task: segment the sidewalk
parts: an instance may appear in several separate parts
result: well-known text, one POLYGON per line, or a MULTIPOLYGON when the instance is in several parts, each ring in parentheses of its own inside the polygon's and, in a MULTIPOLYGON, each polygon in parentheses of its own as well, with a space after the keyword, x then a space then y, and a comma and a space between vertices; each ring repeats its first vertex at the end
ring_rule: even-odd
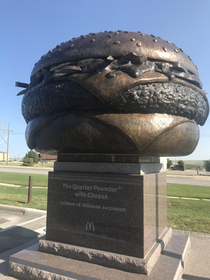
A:
MULTIPOLYGON (((0 280, 14 280, 15 278, 8 276, 8 271, 7 273, 9 257, 14 254, 37 243, 40 238, 45 238, 46 215, 46 211, 31 209, 28 208, 12 207, 4 205, 0 205, 0 280)), ((191 247, 188 258, 184 264, 184 273, 182 279, 187 280, 210 280, 210 234, 196 233, 173 230, 175 234, 185 234, 190 235, 191 243, 191 247)))
POLYGON ((8 276, 8 263, 10 255, 18 252, 32 245, 37 243, 39 239, 45 237, 46 223, 46 211, 27 208, 16 207, 12 206, 0 205, 0 279, 16 279, 8 276))
POLYGON ((192 200, 197 200, 206 201, 210 201, 210 199, 201 198, 183 197, 171 196, 167 196, 167 198, 179 199, 192 200))
MULTIPOLYGON (((24 185, 9 184, 7 183, 0 183, 0 186, 6 186, 13 187, 28 188, 28 186, 24 185)), ((41 188, 39 189, 44 188, 45 188, 45 189, 49 187, 34 186, 32 187, 35 188, 41 188)))

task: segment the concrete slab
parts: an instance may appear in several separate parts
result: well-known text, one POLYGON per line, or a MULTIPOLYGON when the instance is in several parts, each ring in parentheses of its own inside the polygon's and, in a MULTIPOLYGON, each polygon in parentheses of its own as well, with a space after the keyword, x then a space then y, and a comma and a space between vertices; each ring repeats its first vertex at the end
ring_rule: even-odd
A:
MULTIPOLYGON (((21 226, 15 226, 1 232, 0 237, 0 253, 2 253, 6 251, 19 246, 33 239, 37 238, 41 234, 40 230, 39 232, 35 231, 40 229, 40 225, 34 221, 30 222, 31 221, 27 221, 29 222, 21 226)), ((38 220, 39 224, 46 224, 46 216, 42 217, 38 220)), ((44 228, 43 231, 42 235, 45 234, 44 228)))
POLYGON ((189 252, 189 256, 185 264, 184 273, 182 277, 182 279, 189 280, 205 280, 210 279, 210 238, 203 236, 198 236, 192 235, 190 236, 191 242, 191 248, 189 252))
POLYGON ((8 263, 10 255, 11 255, 24 249, 25 248, 37 243, 42 236, 45 235, 46 223, 46 211, 16 207, 4 205, 0 205, 0 279, 15 279, 8 276, 8 263))

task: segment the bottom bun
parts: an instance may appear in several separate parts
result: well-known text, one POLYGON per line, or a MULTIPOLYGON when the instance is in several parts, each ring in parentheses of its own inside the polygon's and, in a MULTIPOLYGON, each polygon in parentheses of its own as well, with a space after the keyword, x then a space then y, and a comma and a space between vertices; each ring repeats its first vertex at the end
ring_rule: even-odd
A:
POLYGON ((186 118, 164 114, 95 114, 95 113, 81 114, 77 113, 72 113, 51 115, 39 117, 29 122, 26 129, 26 141, 29 148, 34 149, 39 152, 51 154, 64 153, 94 153, 117 154, 134 154, 160 156, 183 156, 192 153, 196 147, 199 139, 199 128, 195 122, 186 118))

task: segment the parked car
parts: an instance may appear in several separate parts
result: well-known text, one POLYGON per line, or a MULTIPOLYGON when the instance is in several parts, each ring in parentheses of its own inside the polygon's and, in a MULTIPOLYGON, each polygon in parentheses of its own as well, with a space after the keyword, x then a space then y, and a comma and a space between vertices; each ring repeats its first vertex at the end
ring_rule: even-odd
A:
POLYGON ((172 171, 173 170, 177 170, 184 171, 186 170, 186 166, 182 165, 175 165, 171 166, 172 171))

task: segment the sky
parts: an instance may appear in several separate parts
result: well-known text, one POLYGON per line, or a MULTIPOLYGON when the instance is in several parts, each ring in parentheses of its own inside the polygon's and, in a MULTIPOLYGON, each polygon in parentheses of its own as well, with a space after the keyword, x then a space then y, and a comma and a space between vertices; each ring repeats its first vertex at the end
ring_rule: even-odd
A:
MULTIPOLYGON (((69 0, 0 0, 0 59, 1 63, 0 72, 0 120, 2 129, 8 129, 8 123, 12 131, 9 135, 9 150, 10 158, 22 158, 29 150, 25 141, 25 135, 26 123, 21 113, 21 106, 22 96, 16 96, 21 89, 15 86, 15 81, 29 83, 30 75, 34 65, 43 55, 58 44, 91 32, 98 32, 108 30, 117 30, 140 31, 147 34, 152 34, 173 42, 192 58, 193 62, 198 66, 199 76, 203 85, 203 89, 209 93, 207 97, 210 102, 210 38, 209 34, 210 22, 210 0, 178 0, 174 1, 166 0, 126 0, 79 0, 75 1, 69 0)), ((210 160, 210 116, 204 126, 200 127, 200 138, 198 146, 191 155, 177 158, 184 160, 210 160)), ((8 146, 0 138, 0 151, 6 152, 8 146)), ((6 138, 8 132, 1 130, 1 137, 6 138)))

